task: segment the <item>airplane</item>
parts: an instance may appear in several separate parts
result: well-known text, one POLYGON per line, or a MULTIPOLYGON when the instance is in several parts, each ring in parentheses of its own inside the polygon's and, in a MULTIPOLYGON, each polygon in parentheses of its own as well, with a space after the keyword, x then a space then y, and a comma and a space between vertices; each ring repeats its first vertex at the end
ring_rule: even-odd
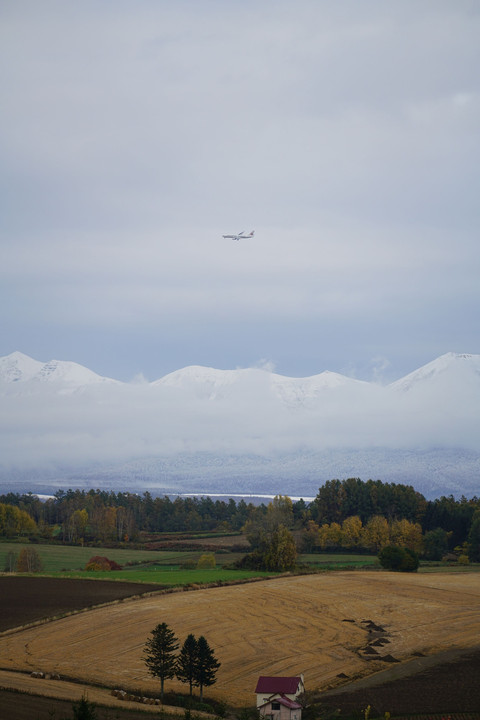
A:
POLYGON ((249 234, 245 234, 245 231, 241 231, 241 232, 235 235, 223 235, 224 240, 225 239, 232 239, 238 241, 241 239, 249 238, 254 236, 255 231, 253 229, 249 234))

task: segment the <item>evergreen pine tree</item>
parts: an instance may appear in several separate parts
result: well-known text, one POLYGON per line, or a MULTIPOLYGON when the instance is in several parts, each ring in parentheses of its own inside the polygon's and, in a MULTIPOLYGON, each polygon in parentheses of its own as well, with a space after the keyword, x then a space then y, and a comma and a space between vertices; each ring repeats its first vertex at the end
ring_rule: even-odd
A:
POLYGON ((200 687, 200 700, 203 701, 203 688, 213 685, 216 681, 216 673, 220 665, 208 643, 204 636, 200 636, 197 642, 197 655, 195 673, 196 684, 200 687))
POLYGON ((74 720, 97 720, 97 716, 94 703, 90 703, 84 695, 81 700, 73 704, 72 708, 73 712, 73 716, 74 720))
POLYGON ((196 676, 198 650, 197 641, 193 634, 189 634, 186 639, 182 647, 178 657, 176 675, 180 681, 189 684, 190 692, 191 697, 193 687, 198 685, 197 677, 196 676))
POLYGON ((173 632, 166 623, 161 623, 155 627, 145 645, 144 661, 149 669, 150 674, 160 679, 161 685, 161 699, 163 700, 165 679, 169 679, 175 676, 177 659, 175 652, 178 648, 178 641, 173 632))

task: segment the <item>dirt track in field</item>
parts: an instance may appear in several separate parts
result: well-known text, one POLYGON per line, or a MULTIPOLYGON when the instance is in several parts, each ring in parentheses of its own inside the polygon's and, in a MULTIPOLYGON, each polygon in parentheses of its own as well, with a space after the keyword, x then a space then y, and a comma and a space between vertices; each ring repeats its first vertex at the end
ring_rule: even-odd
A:
MULTIPOLYGON (((51 698, 61 699, 72 703, 87 697, 89 702, 114 708, 118 710, 130 709, 145 713, 161 713, 162 709, 166 712, 183 716, 185 712, 182 707, 141 705, 137 702, 121 701, 111 695, 109 690, 61 680, 49 680, 33 678, 23 673, 16 673, 0 670, 0 687, 7 687, 23 693, 35 694, 51 698)), ((209 716, 205 714, 201 717, 208 718, 209 716)))
MULTIPOLYGON (((256 680, 260 674, 279 675, 305 674, 307 689, 325 689, 348 680, 337 676, 359 677, 395 666, 393 660, 405 661, 420 653, 431 655, 449 648, 467 648, 476 645, 480 636, 480 574, 399 574, 371 572, 337 573, 277 579, 258 583, 156 596, 131 600, 4 636, 0 645, 0 667, 7 669, 41 670, 96 683, 142 688, 144 692, 156 692, 159 684, 148 676, 142 658, 143 645, 153 627, 160 622, 168 622, 182 642, 188 633, 205 634, 221 663, 216 686, 208 690, 209 695, 241 706, 253 704, 256 680)), ((183 685, 170 682, 167 689, 186 689, 183 685)))

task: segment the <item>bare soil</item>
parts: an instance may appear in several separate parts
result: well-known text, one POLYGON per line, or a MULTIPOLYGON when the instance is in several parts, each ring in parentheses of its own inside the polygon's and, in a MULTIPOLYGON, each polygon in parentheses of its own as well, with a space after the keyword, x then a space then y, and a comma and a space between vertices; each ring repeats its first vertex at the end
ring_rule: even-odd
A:
POLYGON ((320 707, 330 711, 341 709, 342 715, 350 713, 354 714, 370 706, 372 717, 382 716, 387 712, 397 715, 423 714, 435 714, 450 715, 452 720, 459 713, 471 713, 470 718, 480 718, 480 648, 470 651, 461 649, 415 660, 400 666, 400 672, 394 670, 385 673, 383 682, 380 674, 348 685, 341 689, 325 694, 319 698, 320 707), (388 680, 388 673, 393 677, 388 680))
POLYGON ((158 590, 161 586, 115 581, 102 581, 13 576, 3 575, 0 579, 0 632, 14 627, 21 626, 47 618, 60 616, 66 613, 158 590))

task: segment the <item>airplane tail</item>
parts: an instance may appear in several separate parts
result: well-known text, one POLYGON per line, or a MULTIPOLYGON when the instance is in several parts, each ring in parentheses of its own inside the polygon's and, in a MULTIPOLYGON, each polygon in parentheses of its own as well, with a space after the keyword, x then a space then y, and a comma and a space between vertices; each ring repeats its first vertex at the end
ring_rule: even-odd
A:
POLYGON ((255 233, 255 230, 252 230, 250 234, 250 237, 253 237, 255 233))

